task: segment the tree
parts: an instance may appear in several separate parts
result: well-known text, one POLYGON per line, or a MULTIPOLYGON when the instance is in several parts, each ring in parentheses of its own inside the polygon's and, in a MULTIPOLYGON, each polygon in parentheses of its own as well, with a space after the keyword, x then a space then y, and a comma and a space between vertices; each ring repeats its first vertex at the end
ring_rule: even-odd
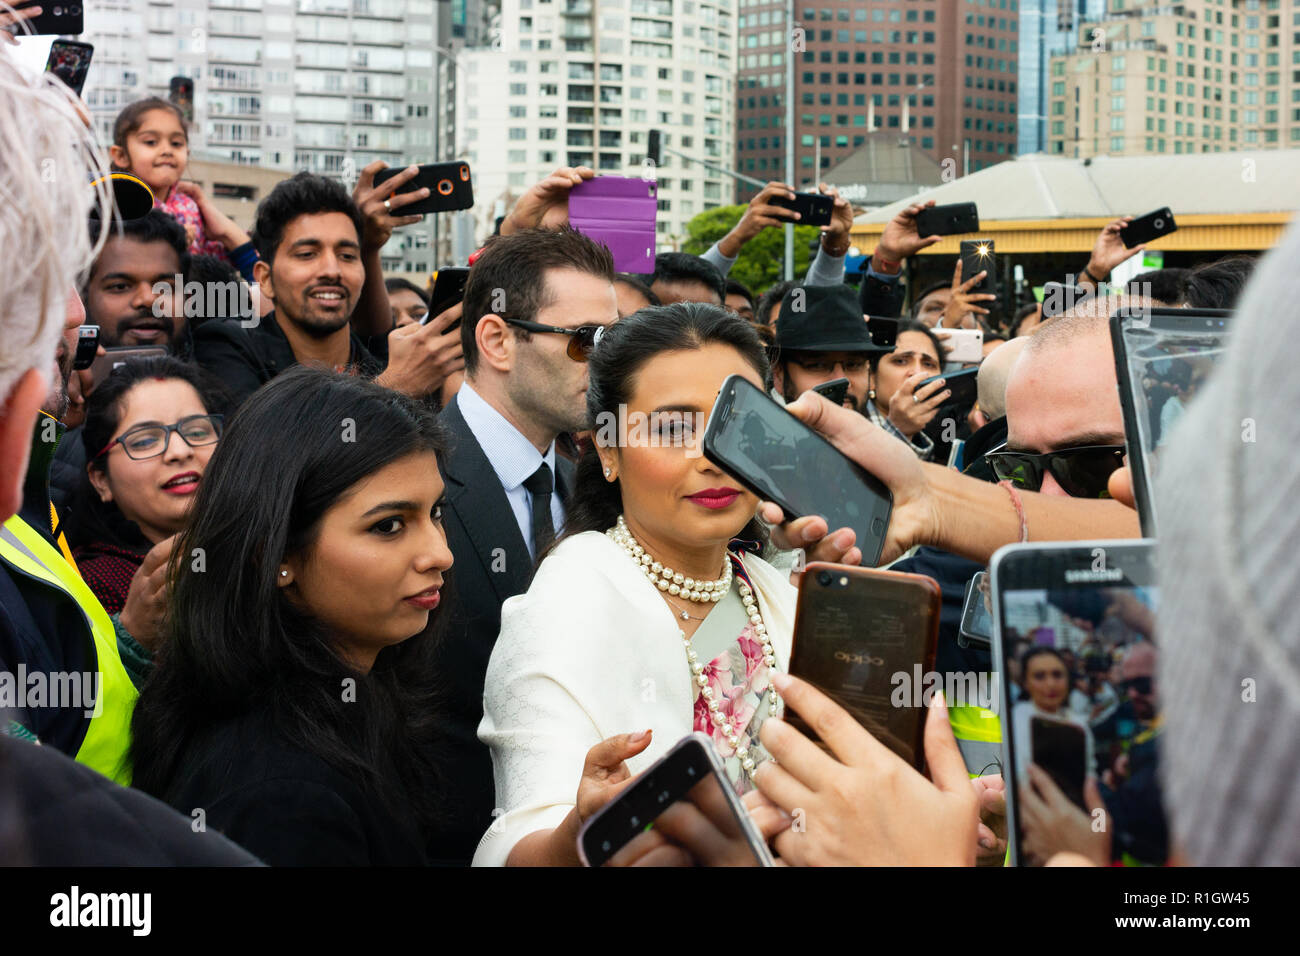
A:
MULTIPOLYGON (((743 246, 740 255, 727 276, 744 283, 756 296, 783 279, 784 247, 784 230, 780 228, 768 228, 743 246)), ((730 205, 716 208, 696 215, 687 224, 687 237, 683 245, 683 251, 696 255, 702 254, 734 227, 746 210, 746 205, 730 205)), ((795 265, 794 270, 796 278, 802 277, 810 262, 810 243, 818 238, 819 228, 812 226, 796 226, 794 242, 795 265)))

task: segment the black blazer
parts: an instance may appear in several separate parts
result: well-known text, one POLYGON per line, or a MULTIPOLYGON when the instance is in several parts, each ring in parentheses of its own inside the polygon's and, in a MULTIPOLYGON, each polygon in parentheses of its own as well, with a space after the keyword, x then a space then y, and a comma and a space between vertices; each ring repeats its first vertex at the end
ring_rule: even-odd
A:
POLYGON ((266 712, 254 712, 214 724, 188 745, 181 763, 161 797, 186 817, 195 818, 194 810, 203 810, 206 828, 220 832, 271 866, 424 865, 424 837, 415 821, 396 808, 388 808, 333 766, 297 746, 276 728, 266 712))
MULTIPOLYGON (((495 798, 489 749, 477 740, 477 729, 483 715, 483 698, 486 669, 500 629, 501 604, 508 598, 527 591, 534 570, 532 559, 496 473, 453 399, 439 416, 453 444, 439 462, 447 493, 443 524, 455 562, 447 578, 449 623, 438 652, 438 675, 449 714, 447 767, 449 823, 436 836, 430 854, 447 862, 468 862, 492 820, 495 798)), ((567 503, 573 484, 575 466, 557 454, 556 490, 567 503)))

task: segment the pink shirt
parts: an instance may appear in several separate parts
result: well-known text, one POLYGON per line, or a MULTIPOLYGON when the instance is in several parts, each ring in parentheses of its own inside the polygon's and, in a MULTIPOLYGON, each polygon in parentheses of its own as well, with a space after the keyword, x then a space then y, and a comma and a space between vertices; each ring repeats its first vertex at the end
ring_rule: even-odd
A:
POLYGON ((167 198, 163 200, 155 199, 155 206, 174 218, 184 227, 193 227, 194 236, 189 246, 189 252, 193 255, 206 254, 230 261, 225 247, 220 241, 206 237, 203 219, 195 200, 173 187, 167 198))

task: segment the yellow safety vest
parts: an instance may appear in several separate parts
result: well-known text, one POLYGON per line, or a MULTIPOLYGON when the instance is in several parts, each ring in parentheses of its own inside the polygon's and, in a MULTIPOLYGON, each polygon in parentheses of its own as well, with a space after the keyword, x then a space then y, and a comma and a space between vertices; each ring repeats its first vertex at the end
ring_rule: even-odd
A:
POLYGON ((1001 723, 994 711, 974 705, 949 705, 950 724, 970 777, 1002 773, 1001 723))
POLYGON ((131 784, 131 769, 129 761, 130 721, 138 694, 121 661, 114 627, 103 607, 72 565, 40 534, 15 514, 0 527, 0 558, 14 571, 65 593, 76 603, 86 621, 91 640, 90 658, 99 674, 99 695, 85 735, 74 759, 125 786, 131 784))

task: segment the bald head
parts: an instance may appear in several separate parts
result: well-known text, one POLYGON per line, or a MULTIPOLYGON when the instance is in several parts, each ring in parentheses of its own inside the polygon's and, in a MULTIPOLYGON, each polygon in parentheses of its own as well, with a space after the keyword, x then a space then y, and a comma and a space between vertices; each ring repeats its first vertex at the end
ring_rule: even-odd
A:
POLYGON ((979 409, 991 420, 999 418, 1006 414, 1005 396, 1009 375, 1014 364, 1030 338, 1020 337, 1003 343, 991 351, 980 366, 977 379, 979 409))
POLYGON ((1127 295, 1109 295, 1087 298, 1059 315, 1045 320, 1034 329, 1028 339, 1030 352, 1072 346, 1073 342, 1085 336, 1099 333, 1109 336, 1109 316, 1122 309, 1150 308, 1154 303, 1150 298, 1127 295))

